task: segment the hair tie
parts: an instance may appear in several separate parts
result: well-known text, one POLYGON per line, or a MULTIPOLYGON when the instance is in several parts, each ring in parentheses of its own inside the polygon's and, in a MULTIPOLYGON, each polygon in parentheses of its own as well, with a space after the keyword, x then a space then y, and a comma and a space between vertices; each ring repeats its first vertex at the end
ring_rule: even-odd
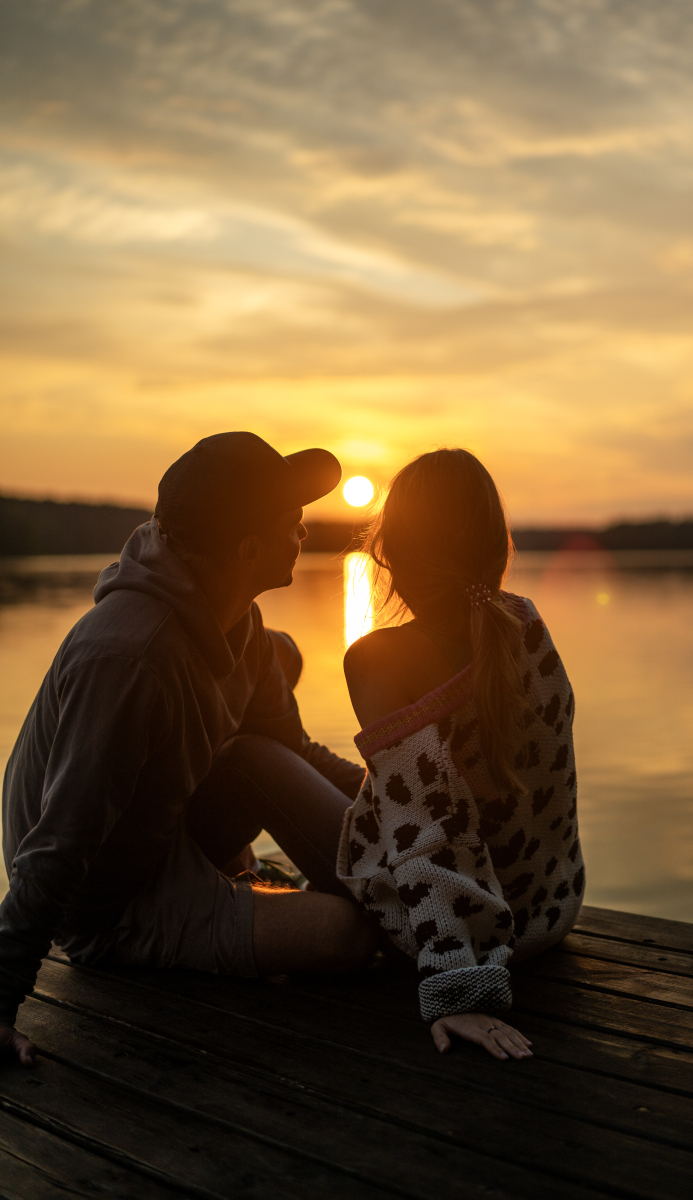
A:
POLYGON ((491 592, 487 585, 475 583, 466 587, 465 590, 472 608, 481 608, 482 605, 488 603, 491 599, 491 592))

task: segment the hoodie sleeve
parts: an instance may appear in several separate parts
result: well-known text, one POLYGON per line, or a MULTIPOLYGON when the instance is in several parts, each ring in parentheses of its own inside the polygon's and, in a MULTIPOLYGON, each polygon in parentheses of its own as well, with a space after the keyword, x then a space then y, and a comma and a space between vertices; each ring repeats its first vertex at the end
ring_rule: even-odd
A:
POLYGON ((238 734, 256 734, 274 739, 301 755, 303 743, 303 730, 296 700, 278 659, 273 642, 264 626, 258 606, 253 604, 254 638, 256 642, 257 665, 252 693, 246 705, 238 734))
POLYGON ((84 661, 65 673, 57 685, 57 725, 46 770, 39 821, 19 845, 12 866, 10 888, 0 908, 0 1022, 13 1025, 21 999, 32 991, 40 964, 62 922, 63 916, 85 879, 87 870, 116 821, 131 801, 139 774, 150 752, 166 734, 169 722, 165 698, 157 676, 139 661, 125 657, 111 656, 84 661))
POLYGON ((293 689, 301 674, 302 662, 300 651, 288 633, 265 629, 258 607, 255 618, 256 630, 260 647, 258 680, 239 732, 260 733, 278 740, 300 755, 320 774, 351 799, 355 799, 363 782, 364 768, 336 755, 325 746, 311 740, 303 728, 293 689), (284 648, 287 658, 283 666, 277 652, 277 642, 284 648))

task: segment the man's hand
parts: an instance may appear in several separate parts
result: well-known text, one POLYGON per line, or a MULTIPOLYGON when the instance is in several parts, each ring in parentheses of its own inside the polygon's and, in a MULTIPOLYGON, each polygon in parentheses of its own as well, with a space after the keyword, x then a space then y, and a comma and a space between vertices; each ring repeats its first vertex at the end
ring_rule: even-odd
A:
POLYGON ((478 1013, 464 1013, 445 1017, 438 1020, 431 1026, 431 1032, 437 1048, 442 1054, 448 1052, 451 1046, 450 1033, 483 1046, 491 1055, 499 1059, 506 1059, 510 1056, 517 1059, 532 1057, 531 1042, 518 1031, 497 1018, 478 1013))
POLYGON ((24 1035, 11 1026, 0 1024, 0 1053, 5 1054, 9 1052, 17 1055, 22 1065, 26 1067, 33 1067, 37 1051, 37 1047, 24 1035))

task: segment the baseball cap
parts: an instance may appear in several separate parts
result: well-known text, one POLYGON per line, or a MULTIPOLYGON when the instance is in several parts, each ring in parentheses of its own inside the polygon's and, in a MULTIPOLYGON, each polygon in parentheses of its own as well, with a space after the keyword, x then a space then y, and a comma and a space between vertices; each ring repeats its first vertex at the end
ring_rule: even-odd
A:
POLYGON ((192 552, 207 552, 219 546, 220 540, 237 542, 268 520, 310 503, 333 490, 341 479, 341 465, 328 450, 313 448, 282 456, 260 437, 250 432, 224 432, 204 438, 172 464, 160 480, 156 513, 165 532, 192 552))

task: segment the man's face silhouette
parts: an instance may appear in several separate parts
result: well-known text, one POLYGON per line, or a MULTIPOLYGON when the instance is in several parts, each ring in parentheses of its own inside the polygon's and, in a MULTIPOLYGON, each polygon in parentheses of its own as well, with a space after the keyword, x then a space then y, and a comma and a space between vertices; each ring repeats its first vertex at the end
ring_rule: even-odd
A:
POLYGON ((280 515, 275 521, 260 533, 253 537, 252 555, 249 562, 253 575, 255 594, 276 588, 289 586, 293 580, 293 568, 300 552, 301 544, 308 532, 302 522, 303 510, 299 508, 280 515))

